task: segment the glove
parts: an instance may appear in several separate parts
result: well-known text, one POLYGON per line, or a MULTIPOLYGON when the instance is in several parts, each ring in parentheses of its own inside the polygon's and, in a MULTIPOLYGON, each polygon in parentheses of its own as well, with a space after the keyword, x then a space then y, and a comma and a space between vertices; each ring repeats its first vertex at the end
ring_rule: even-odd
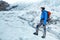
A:
POLYGON ((45 25, 43 24, 43 26, 47 26, 45 25))

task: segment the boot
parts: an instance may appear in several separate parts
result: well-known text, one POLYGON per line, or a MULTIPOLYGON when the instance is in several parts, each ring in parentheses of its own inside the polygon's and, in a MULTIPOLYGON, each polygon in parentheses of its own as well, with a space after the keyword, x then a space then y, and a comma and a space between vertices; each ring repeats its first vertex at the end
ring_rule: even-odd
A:
POLYGON ((36 32, 32 33, 35 35, 38 35, 38 33, 36 32))
POLYGON ((45 38, 45 36, 42 36, 42 38, 45 38))

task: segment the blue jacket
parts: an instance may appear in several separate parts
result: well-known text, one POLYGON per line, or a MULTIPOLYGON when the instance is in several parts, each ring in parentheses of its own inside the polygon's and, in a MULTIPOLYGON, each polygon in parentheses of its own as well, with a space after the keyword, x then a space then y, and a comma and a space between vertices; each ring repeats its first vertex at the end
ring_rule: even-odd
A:
POLYGON ((41 14, 41 19, 43 19, 43 23, 45 26, 48 18, 48 12, 45 10, 43 10, 41 14))

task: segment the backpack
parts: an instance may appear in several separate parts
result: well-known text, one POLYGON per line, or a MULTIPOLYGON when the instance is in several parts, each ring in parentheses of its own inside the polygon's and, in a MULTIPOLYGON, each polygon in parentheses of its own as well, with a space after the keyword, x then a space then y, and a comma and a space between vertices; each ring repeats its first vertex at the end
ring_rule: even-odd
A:
POLYGON ((48 11, 48 17, 47 22, 49 22, 51 20, 50 15, 51 17, 51 13, 52 12, 48 11))
POLYGON ((51 14, 50 10, 49 12, 48 10, 48 18, 50 18, 51 14))

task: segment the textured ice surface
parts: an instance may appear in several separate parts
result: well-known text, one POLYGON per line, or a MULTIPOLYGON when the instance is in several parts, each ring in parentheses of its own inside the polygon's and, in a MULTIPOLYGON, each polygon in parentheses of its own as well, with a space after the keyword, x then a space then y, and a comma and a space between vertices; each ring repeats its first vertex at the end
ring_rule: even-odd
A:
MULTIPOLYGON (((34 32, 35 32, 35 28, 34 27, 36 27, 36 26, 39 22, 40 21, 40 14, 41 12, 40 12, 40 7, 39 8, 40 4, 37 3, 37 4, 32 4, 32 5, 29 4, 29 5, 28 4, 26 5, 25 4, 21 6, 21 4, 16 8, 9 11, 2 11, 0 12, 0 40, 60 40, 60 15, 59 14, 60 12, 58 11, 58 9, 56 10, 55 9, 52 9, 52 6, 46 5, 47 10, 50 10, 52 12, 51 18, 52 18, 52 22, 50 24, 47 24, 47 27, 46 28, 47 28, 47 35, 46 35, 46 38, 44 39, 41 38, 42 34, 43 34, 42 28, 40 29, 41 31, 39 31, 39 35, 38 36, 33 35, 34 32), (21 8, 21 9, 18 8, 21 8), (25 6, 24 5, 25 5, 25 6), (21 6, 21 7, 20 7, 21 6), (51 8, 50 8, 51 7, 51 8), (22 9, 23 8, 23 9, 22 9), (16 10, 17 9, 17 10, 16 10), (21 9, 22 9, 22 10, 21 9)), ((57 7, 54 7, 57 8, 57 7)), ((44 1, 43 1, 44 2, 44 1)), ((48 3, 48 2, 47 3, 48 3)), ((15 5, 15 4, 14 4, 15 5)))

